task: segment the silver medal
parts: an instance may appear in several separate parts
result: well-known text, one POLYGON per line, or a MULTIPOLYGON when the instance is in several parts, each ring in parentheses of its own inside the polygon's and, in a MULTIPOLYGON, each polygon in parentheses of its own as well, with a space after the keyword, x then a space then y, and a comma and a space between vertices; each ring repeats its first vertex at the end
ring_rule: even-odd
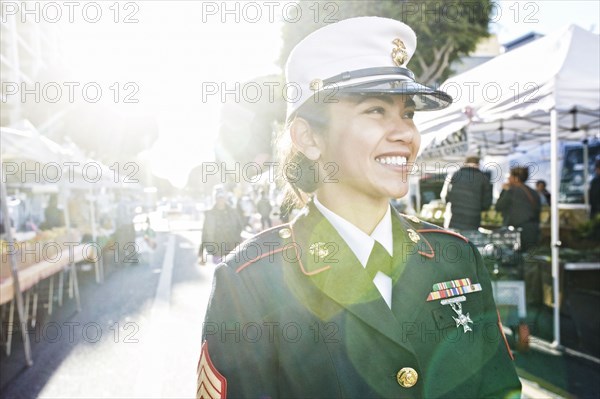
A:
POLYGON ((452 310, 456 313, 458 317, 452 316, 456 323, 457 328, 462 325, 464 329, 464 334, 468 331, 472 331, 471 327, 467 324, 469 323, 473 324, 473 322, 470 318, 469 312, 465 316, 462 312, 462 303, 457 302, 455 303, 450 303, 452 310))

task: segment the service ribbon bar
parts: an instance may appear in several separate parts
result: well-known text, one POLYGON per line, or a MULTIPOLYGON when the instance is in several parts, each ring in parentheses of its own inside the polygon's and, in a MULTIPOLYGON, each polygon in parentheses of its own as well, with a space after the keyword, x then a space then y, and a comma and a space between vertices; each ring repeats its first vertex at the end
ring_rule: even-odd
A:
POLYGON ((459 287, 470 286, 472 281, 468 278, 462 278, 464 279, 460 279, 443 282, 434 284, 432 288, 432 291, 437 291, 454 288, 459 287))
POLYGON ((428 295, 427 300, 428 301, 436 300, 444 298, 448 298, 469 293, 481 291, 481 284, 472 284, 474 285, 462 286, 452 288, 433 291, 428 295))

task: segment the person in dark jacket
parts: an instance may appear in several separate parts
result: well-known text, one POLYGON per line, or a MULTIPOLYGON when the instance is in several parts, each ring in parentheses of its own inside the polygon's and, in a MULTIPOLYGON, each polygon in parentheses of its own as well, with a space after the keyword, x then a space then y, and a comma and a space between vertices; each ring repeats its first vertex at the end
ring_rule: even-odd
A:
POLYGON ((270 398, 505 398, 520 394, 520 386, 502 330, 494 301, 490 279, 477 248, 461 236, 396 212, 389 200, 407 195, 409 173, 419 151, 421 137, 412 119, 416 111, 446 108, 451 102, 450 96, 414 82, 414 75, 405 66, 416 48, 416 36, 409 26, 387 18, 359 17, 328 25, 309 35, 294 48, 287 62, 286 79, 302 90, 297 102, 288 102, 287 154, 283 160, 285 181, 298 200, 307 203, 299 215, 290 222, 265 231, 242 244, 217 267, 203 328, 198 366, 197 397, 270 398))
POLYGON ((199 264, 206 264, 206 257, 205 253, 213 256, 213 263, 220 263, 222 257, 235 249, 241 242, 241 235, 244 225, 238 212, 227 203, 227 192, 218 189, 215 193, 215 203, 214 207, 206 212, 202 230, 202 239, 199 251, 199 264))
POLYGON ((64 218, 64 212, 58 208, 58 199, 56 195, 51 195, 47 206, 44 211, 44 221, 41 225, 40 228, 44 230, 51 229, 57 227, 61 227, 65 225, 64 218))
POLYGON ((546 181, 542 180, 538 180, 536 183, 536 190, 538 193, 540 197, 541 205, 544 206, 550 206, 551 202, 551 195, 549 191, 547 190, 546 185, 546 181))
POLYGON ((481 212, 489 209, 492 203, 492 187, 488 178, 479 168, 480 157, 472 156, 466 158, 464 166, 459 169, 452 177, 447 191, 446 202, 451 203, 451 210, 452 216, 448 228, 460 230, 475 230, 479 228, 481 223, 481 212))
POLYGON ((537 246, 540 238, 540 222, 541 204, 539 195, 536 191, 525 184, 529 176, 529 172, 527 167, 516 167, 511 169, 508 182, 503 185, 503 189, 494 208, 503 215, 503 224, 506 226, 513 226, 522 229, 521 234, 521 249, 524 251, 532 250, 537 246))
POLYGON ((272 206, 268 197, 261 189, 259 196, 259 200, 257 201, 256 208, 261 217, 261 221, 262 229, 264 229, 272 227, 271 216, 272 206))
POLYGON ((590 212, 590 218, 592 219, 598 214, 600 214, 600 159, 596 159, 595 164, 595 175, 590 184, 589 190, 590 212))

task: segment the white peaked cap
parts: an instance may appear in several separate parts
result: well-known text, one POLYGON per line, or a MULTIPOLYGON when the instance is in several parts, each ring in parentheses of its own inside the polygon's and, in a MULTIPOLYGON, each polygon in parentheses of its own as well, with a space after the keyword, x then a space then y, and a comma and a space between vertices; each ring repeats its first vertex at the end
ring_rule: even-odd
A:
POLYGON ((417 41, 415 33, 408 25, 396 20, 377 17, 359 17, 347 19, 324 27, 310 34, 294 47, 287 60, 286 67, 287 113, 288 118, 317 93, 330 92, 369 94, 402 94, 413 95, 417 110, 433 110, 445 108, 452 103, 452 98, 447 94, 417 83, 412 72, 406 66, 415 52, 417 41))

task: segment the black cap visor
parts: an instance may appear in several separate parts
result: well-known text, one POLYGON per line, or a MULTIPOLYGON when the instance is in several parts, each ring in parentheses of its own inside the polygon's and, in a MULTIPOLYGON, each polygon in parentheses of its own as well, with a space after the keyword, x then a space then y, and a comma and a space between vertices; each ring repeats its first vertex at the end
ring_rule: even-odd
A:
POLYGON ((415 111, 428 111, 439 110, 448 107, 452 102, 452 97, 443 91, 436 90, 412 81, 402 80, 379 80, 353 85, 329 87, 325 87, 326 91, 336 92, 340 94, 348 93, 363 94, 395 94, 410 95, 415 103, 415 111))

